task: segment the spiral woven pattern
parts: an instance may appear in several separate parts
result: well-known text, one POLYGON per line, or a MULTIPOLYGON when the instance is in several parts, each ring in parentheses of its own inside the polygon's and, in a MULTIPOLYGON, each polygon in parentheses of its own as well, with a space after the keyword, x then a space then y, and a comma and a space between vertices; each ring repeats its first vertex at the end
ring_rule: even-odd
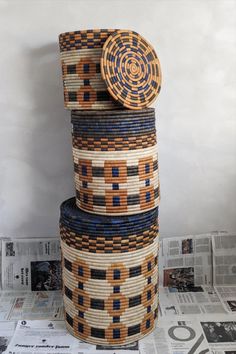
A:
POLYGON ((155 320, 157 316, 158 298, 158 238, 150 245, 137 251, 119 254, 104 254, 79 251, 69 246, 61 240, 62 260, 63 286, 63 297, 64 301, 66 325, 69 331, 75 336, 80 339, 90 343, 111 345, 122 344, 126 344, 140 339, 152 331, 155 326, 155 320))
POLYGON ((102 76, 106 83, 109 92, 113 97, 113 98, 121 103, 126 107, 132 109, 139 109, 150 106, 160 92, 161 86, 161 73, 159 60, 152 46, 141 36, 136 32, 125 30, 118 30, 111 34, 105 43, 102 50, 101 67, 102 76))

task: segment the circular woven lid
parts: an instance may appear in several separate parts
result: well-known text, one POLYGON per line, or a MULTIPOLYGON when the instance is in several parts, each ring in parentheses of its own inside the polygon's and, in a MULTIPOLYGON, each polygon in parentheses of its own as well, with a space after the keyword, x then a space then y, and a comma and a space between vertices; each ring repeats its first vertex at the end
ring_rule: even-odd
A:
POLYGON ((118 101, 126 107, 132 109, 141 109, 149 106, 155 99, 160 91, 161 85, 161 72, 159 60, 152 46, 141 36, 135 32, 127 30, 118 30, 109 36, 103 47, 101 61, 101 70, 102 76, 107 85, 107 89, 114 99, 118 101))

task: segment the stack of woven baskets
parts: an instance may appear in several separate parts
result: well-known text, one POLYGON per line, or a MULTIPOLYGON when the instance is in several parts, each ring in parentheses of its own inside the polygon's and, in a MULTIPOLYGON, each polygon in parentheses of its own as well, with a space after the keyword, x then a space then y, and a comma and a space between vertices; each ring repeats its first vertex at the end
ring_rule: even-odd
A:
POLYGON ((76 197, 66 201, 61 205, 60 228, 62 253, 63 285, 66 324, 69 331, 75 336, 90 343, 107 345, 126 344, 139 339, 153 330, 158 309, 158 227, 159 181, 155 121, 155 110, 149 107, 160 91, 161 79, 160 64, 155 52, 145 39, 135 32, 124 30, 103 30, 88 30, 62 33, 59 37, 63 78, 65 107, 71 110, 73 153, 75 177, 76 197))

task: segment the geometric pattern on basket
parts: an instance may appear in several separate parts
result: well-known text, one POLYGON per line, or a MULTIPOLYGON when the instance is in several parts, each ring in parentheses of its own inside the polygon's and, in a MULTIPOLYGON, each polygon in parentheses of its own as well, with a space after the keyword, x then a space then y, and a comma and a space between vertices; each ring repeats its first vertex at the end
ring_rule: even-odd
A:
POLYGON ((80 251, 76 251, 61 241, 62 251, 63 285, 63 294, 65 309, 67 327, 72 334, 81 339, 91 343, 98 343, 111 345, 128 343, 141 338, 145 335, 153 330, 157 314, 158 294, 158 238, 153 244, 143 249, 127 254, 116 255, 92 254, 80 251))
POLYGON ((62 241, 66 243, 70 247, 74 248, 78 250, 90 252, 109 253, 116 253, 131 252, 145 247, 153 243, 155 239, 158 235, 158 225, 155 223, 147 230, 137 235, 133 233, 128 237, 116 236, 111 237, 110 234, 108 237, 99 235, 95 235, 93 236, 86 234, 86 231, 79 234, 74 232, 69 228, 61 224, 60 227, 60 233, 62 241))
POLYGON ((89 138, 83 137, 79 137, 73 136, 73 147, 77 149, 93 151, 126 151, 133 150, 150 147, 156 144, 156 133, 152 133, 148 135, 143 135, 136 137, 117 137, 113 138, 109 137, 96 138, 88 137, 89 138))
POLYGON ((112 96, 126 107, 132 109, 140 109, 148 106, 153 102, 160 91, 161 87, 161 78, 160 63, 153 47, 141 36, 136 32, 125 30, 120 30, 115 32, 108 38, 103 47, 102 53, 101 66, 102 76, 106 83, 109 92, 112 96))
POLYGON ((117 215, 124 213, 137 213, 154 208, 159 205, 159 186, 158 163, 156 151, 156 146, 149 148, 132 151, 118 152, 119 151, 105 152, 101 155, 96 151, 91 152, 82 150, 73 149, 77 205, 82 209, 93 212, 117 215), (112 156, 115 159, 111 160, 112 156))
POLYGON ((101 49, 82 49, 84 50, 64 52, 61 53, 61 60, 63 80, 65 106, 71 109, 73 108, 78 109, 108 109, 117 108, 119 105, 112 98, 108 92, 105 84, 101 76, 100 63, 101 49))
POLYGON ((59 35, 59 41, 60 51, 69 51, 74 49, 95 48, 101 48, 105 42, 108 37, 116 30, 113 29, 94 29, 90 30, 86 30, 66 32, 59 35))

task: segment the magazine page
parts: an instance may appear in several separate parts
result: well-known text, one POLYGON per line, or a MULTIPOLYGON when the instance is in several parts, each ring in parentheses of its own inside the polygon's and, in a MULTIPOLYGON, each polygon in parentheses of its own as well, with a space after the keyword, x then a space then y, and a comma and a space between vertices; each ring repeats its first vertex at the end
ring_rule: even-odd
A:
POLYGON ((236 285, 234 286, 215 286, 215 289, 226 311, 232 314, 235 314, 236 316, 236 285))
POLYGON ((175 291, 171 288, 159 288, 159 304, 160 312, 161 316, 186 315, 195 315, 202 314, 227 313, 223 306, 218 295, 213 287, 203 286, 199 287, 195 287, 195 292, 181 292, 175 291))
POLYGON ((57 238, 42 238, 40 239, 26 239, 4 240, 2 242, 2 286, 3 290, 23 290, 40 291, 57 290, 61 289, 61 265, 60 240, 57 238))
POLYGON ((236 235, 217 235, 212 238, 213 257, 214 283, 215 286, 236 285, 236 235))
POLYGON ((120 346, 112 348, 98 345, 91 345, 81 341, 69 334, 66 328, 64 321, 49 321, 45 320, 39 321, 20 320, 18 323, 12 339, 7 349, 6 354, 38 354, 36 353, 45 354, 139 354, 139 346, 137 342, 124 346, 120 346))
POLYGON ((14 333, 16 323, 11 321, 3 321, 1 322, 0 323, 0 354, 4 353, 7 349, 9 343, 14 333))
POLYGON ((188 291, 195 291, 195 287, 203 285, 212 285, 212 261, 211 238, 211 234, 191 236, 173 238, 166 238, 162 240, 160 251, 160 286, 167 287, 174 289, 178 289, 183 292, 188 291))

